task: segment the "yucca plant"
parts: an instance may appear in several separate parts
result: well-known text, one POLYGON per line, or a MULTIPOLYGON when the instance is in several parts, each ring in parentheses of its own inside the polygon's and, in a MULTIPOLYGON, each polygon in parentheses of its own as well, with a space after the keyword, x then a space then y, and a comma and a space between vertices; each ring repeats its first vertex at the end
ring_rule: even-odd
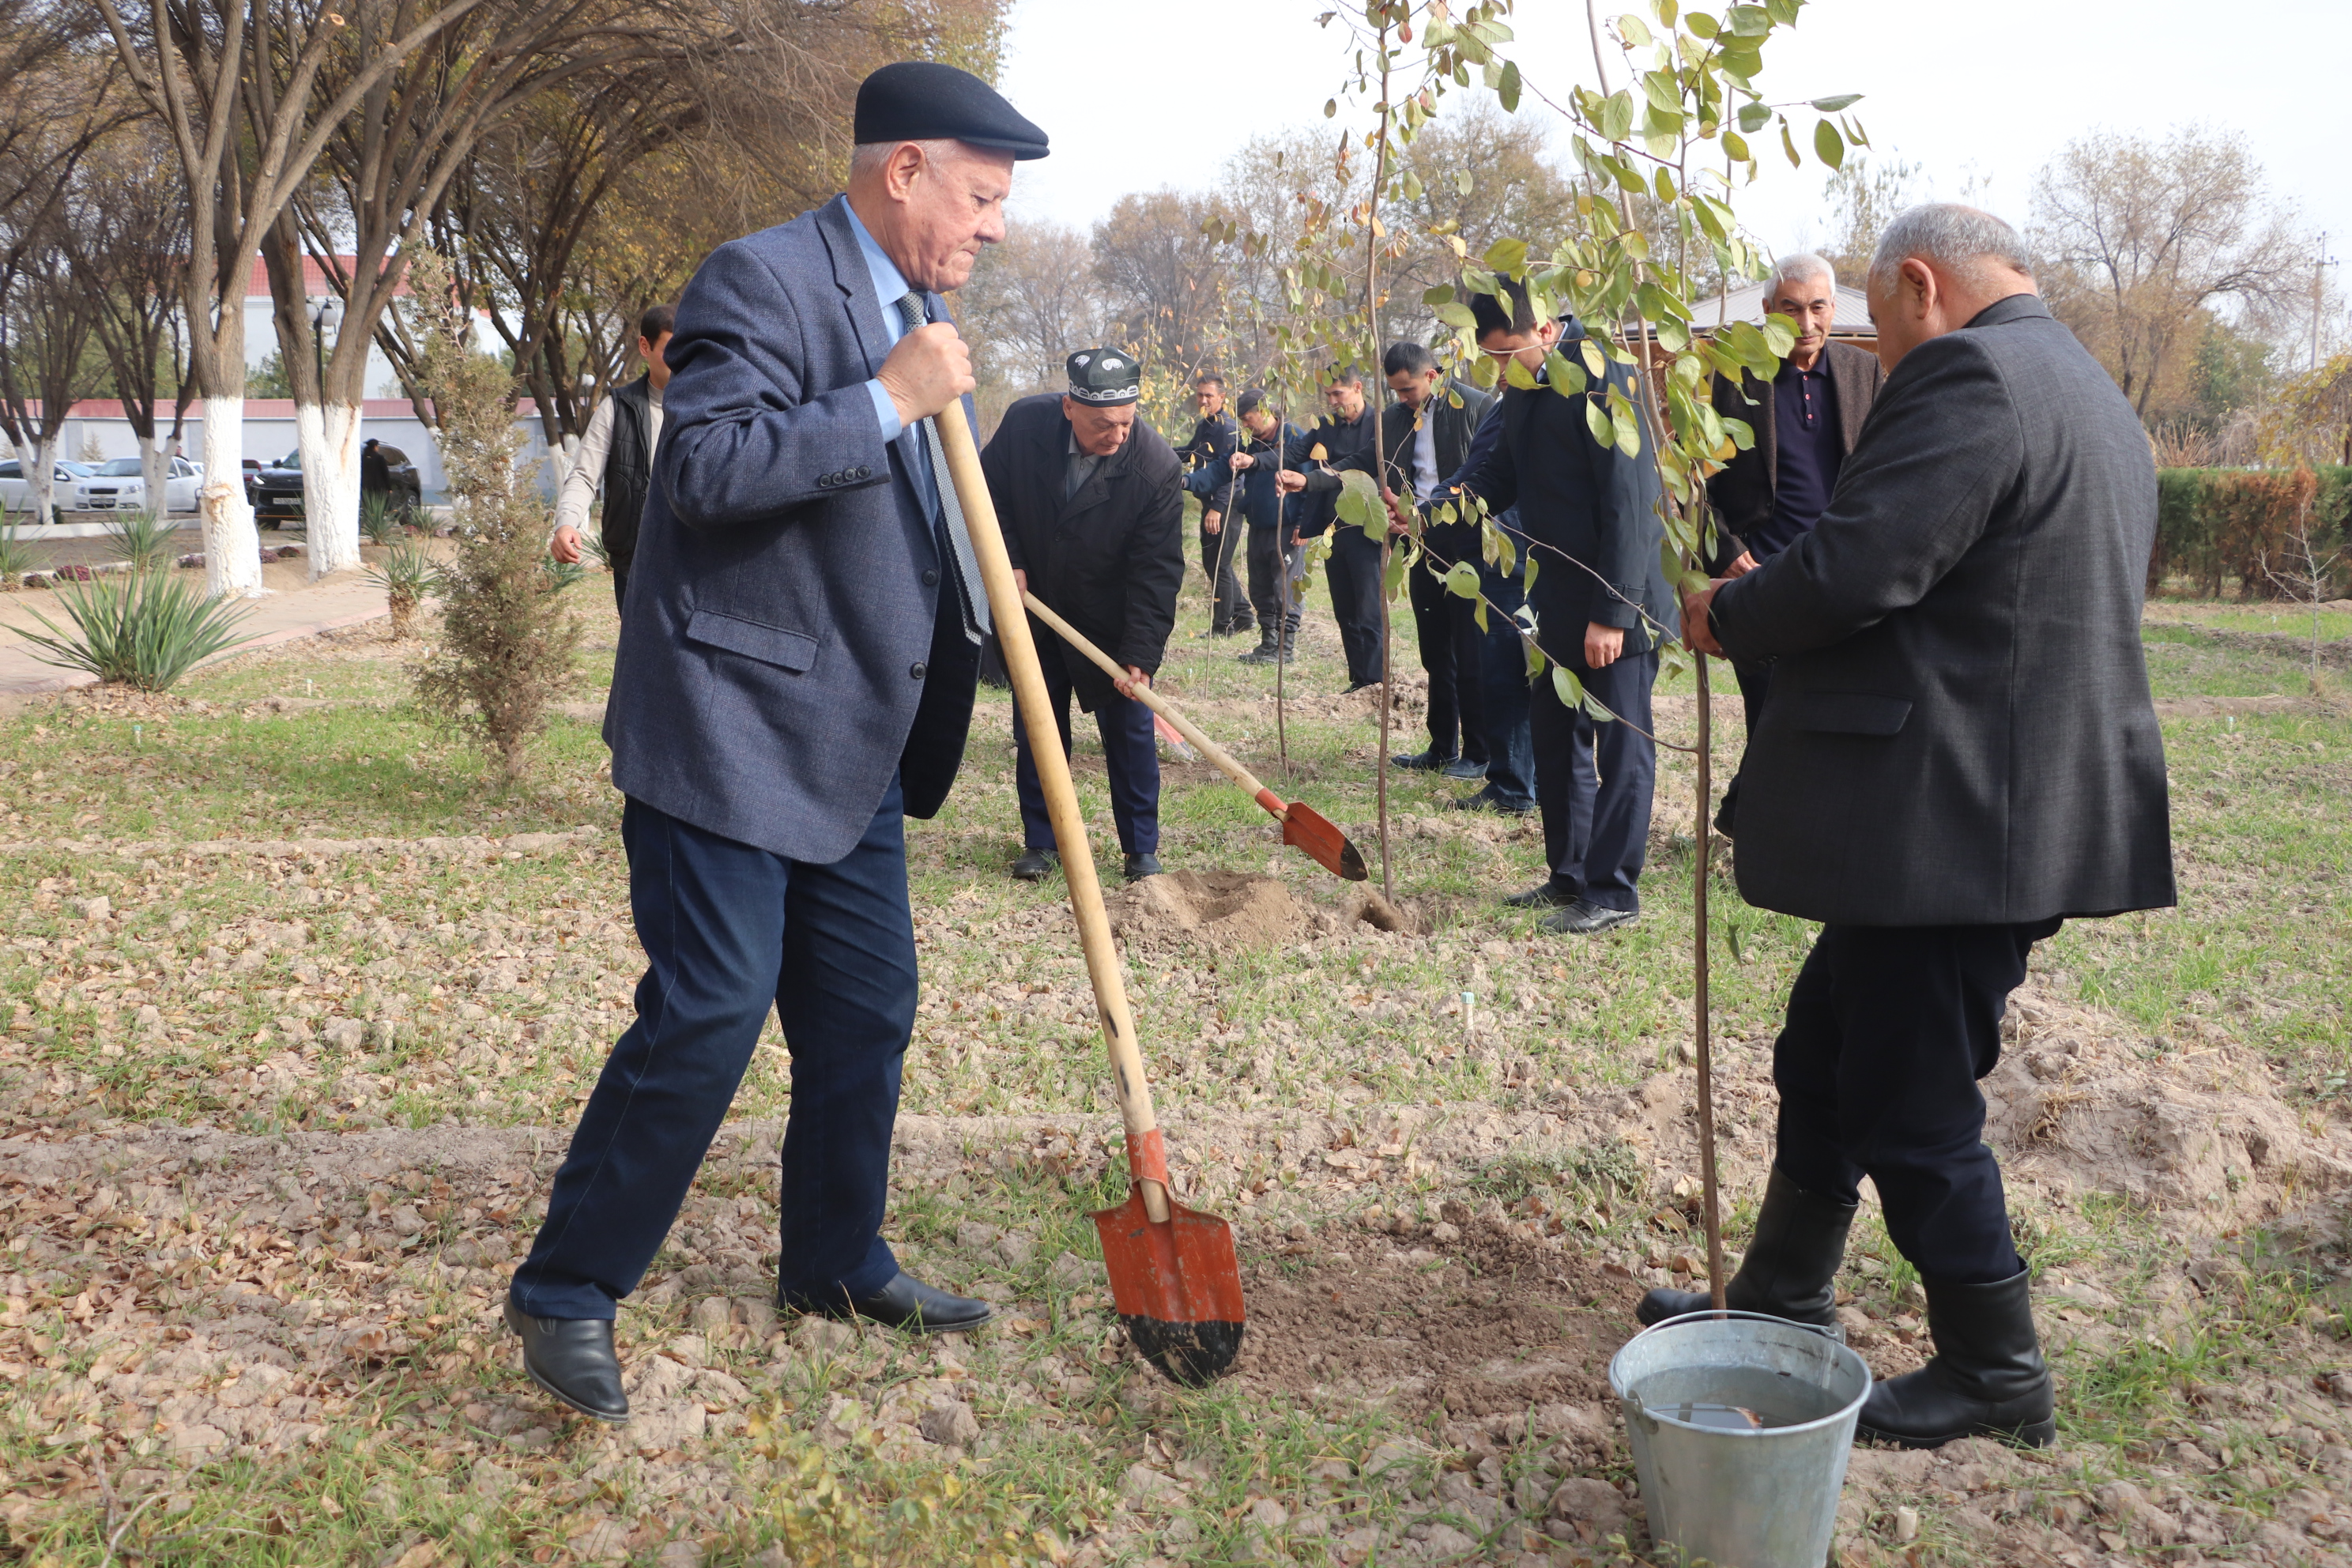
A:
POLYGON ((441 566, 424 546, 411 540, 395 542, 382 561, 369 569, 367 577, 385 590, 395 641, 409 637, 414 616, 424 598, 437 588, 441 579, 441 566))
POLYGON ((393 544, 402 532, 403 512, 394 507, 388 492, 368 491, 363 493, 361 501, 359 527, 362 536, 368 542, 381 546, 393 544))
POLYGON ((16 521, 0 510, 0 579, 14 579, 39 568, 38 553, 18 539, 16 521))
POLYGON ((553 580, 553 585, 559 590, 570 587, 583 580, 586 574, 586 568, 583 563, 575 562, 562 562, 548 559, 542 563, 553 580))
POLYGON ((109 521, 109 547, 113 556, 129 563, 136 573, 145 573, 164 567, 172 556, 176 531, 174 525, 152 509, 119 513, 109 521))
POLYGON ((85 583, 58 582, 55 591, 71 627, 61 626, 38 611, 31 612, 48 635, 26 631, 24 636, 36 658, 51 665, 90 672, 102 680, 155 692, 168 689, 197 663, 236 644, 236 628, 249 612, 244 604, 206 598, 197 584, 161 571, 100 575, 85 583))
POLYGON ((611 556, 600 532, 583 534, 582 541, 582 547, 586 556, 609 571, 611 564, 611 556))

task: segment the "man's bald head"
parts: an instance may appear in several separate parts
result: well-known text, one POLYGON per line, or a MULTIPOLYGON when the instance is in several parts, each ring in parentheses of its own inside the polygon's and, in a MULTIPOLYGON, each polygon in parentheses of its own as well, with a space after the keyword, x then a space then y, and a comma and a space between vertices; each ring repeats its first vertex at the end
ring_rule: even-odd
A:
POLYGON ((2022 241, 2011 226, 1987 212, 1959 204, 1927 204, 1906 210, 1886 226, 1874 251, 1868 279, 1871 314, 1879 332, 1879 355, 1888 373, 1918 344, 1962 327, 1990 304, 2020 293, 2038 293, 2030 258, 2022 241))

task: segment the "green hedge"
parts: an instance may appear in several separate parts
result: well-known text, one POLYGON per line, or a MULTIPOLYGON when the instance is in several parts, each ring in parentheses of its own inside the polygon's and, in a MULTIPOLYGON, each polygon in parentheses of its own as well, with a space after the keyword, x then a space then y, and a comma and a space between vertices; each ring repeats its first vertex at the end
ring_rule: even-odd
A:
MULTIPOLYGON (((2275 469, 2174 468, 2158 470, 2159 510, 2158 542, 2149 564, 2147 585, 2153 595, 2170 578, 2203 596, 2217 597, 2231 585, 2244 597, 2273 598, 2286 596, 2265 571, 2265 562, 2280 566, 2297 519, 2299 482, 2294 471, 2275 469)), ((2313 469, 2315 484, 2313 500, 2314 546, 2323 559, 2333 551, 2352 555, 2352 467, 2326 466, 2313 469)), ((2352 563, 2338 562, 2332 592, 2340 597, 2352 579, 2352 563)))

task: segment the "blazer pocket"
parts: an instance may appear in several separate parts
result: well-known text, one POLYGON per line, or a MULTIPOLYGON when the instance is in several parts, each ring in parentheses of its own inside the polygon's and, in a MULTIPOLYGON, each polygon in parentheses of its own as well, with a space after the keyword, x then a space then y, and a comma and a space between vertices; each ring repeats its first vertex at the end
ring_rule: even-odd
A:
MULTIPOLYGON (((1797 728, 1804 731, 1877 736, 1894 736, 1903 728, 1913 704, 1910 700, 1874 693, 1815 691, 1791 696, 1790 705, 1797 728)), ((1767 707, 1775 705, 1775 699, 1768 697, 1767 707)))
POLYGON ((804 673, 813 667, 818 647, 817 638, 803 633, 757 623, 707 609, 697 609, 690 616, 687 629, 688 641, 717 647, 797 673, 804 673))

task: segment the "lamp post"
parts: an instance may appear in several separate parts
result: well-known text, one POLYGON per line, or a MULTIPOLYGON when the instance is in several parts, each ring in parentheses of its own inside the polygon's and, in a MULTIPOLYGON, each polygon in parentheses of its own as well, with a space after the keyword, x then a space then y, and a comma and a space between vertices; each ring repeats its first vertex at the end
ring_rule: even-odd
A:
POLYGON ((324 401, 324 336, 329 326, 340 324, 340 301, 331 294, 320 300, 312 320, 314 353, 319 392, 322 405, 324 401))

